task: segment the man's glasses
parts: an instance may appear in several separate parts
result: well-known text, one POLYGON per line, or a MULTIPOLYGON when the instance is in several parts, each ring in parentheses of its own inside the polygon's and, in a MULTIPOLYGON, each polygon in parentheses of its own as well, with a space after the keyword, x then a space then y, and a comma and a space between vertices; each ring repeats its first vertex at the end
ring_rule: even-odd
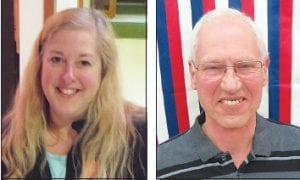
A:
POLYGON ((227 70, 227 68, 233 68, 234 72, 240 77, 252 77, 256 75, 262 68, 264 64, 260 61, 251 61, 247 60, 249 61, 238 61, 236 62, 232 65, 227 65, 223 63, 215 62, 202 63, 197 65, 193 64, 196 70, 200 72, 204 77, 209 78, 219 78, 223 76, 227 70))

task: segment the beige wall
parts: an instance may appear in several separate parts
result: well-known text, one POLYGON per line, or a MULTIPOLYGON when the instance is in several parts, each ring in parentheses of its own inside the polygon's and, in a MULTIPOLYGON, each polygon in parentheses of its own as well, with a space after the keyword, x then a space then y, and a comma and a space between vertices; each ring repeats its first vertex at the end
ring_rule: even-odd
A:
POLYGON ((145 106, 146 90, 146 43, 145 39, 116 39, 117 47, 119 51, 120 71, 121 80, 123 88, 124 96, 135 103, 145 106))

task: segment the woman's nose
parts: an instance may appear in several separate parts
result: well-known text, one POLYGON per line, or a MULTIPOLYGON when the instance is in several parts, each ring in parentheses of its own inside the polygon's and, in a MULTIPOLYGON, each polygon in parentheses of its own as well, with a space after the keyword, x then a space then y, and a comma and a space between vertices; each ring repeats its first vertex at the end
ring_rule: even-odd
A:
POLYGON ((66 82, 73 82, 75 79, 74 67, 70 66, 72 65, 67 64, 64 69, 62 76, 62 79, 66 82))

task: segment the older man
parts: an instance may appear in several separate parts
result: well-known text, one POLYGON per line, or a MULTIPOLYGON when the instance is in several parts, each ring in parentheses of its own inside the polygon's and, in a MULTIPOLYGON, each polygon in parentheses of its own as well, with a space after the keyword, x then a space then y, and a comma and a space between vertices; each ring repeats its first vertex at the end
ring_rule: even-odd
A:
POLYGON ((253 21, 236 10, 227 9, 212 11, 202 17, 195 27, 194 45, 189 63, 192 87, 198 94, 199 101, 204 110, 190 130, 160 145, 157 151, 157 178, 209 178, 213 177, 222 178, 300 178, 300 129, 296 127, 278 124, 268 120, 256 113, 261 100, 263 86, 267 83, 267 74, 269 62, 269 57, 261 37, 253 21))

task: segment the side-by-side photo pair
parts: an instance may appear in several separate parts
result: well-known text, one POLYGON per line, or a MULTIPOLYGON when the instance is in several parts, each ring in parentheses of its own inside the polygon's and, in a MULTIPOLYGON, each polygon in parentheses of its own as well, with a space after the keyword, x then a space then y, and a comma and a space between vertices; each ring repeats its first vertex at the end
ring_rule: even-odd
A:
POLYGON ((140 180, 169 179, 300 179, 300 114, 297 108, 300 104, 300 53, 300 0, 281 1, 277 0, 159 0, 152 1, 142 0, 25 0, 12 0, 1 4, 1 179, 136 179, 140 180))

